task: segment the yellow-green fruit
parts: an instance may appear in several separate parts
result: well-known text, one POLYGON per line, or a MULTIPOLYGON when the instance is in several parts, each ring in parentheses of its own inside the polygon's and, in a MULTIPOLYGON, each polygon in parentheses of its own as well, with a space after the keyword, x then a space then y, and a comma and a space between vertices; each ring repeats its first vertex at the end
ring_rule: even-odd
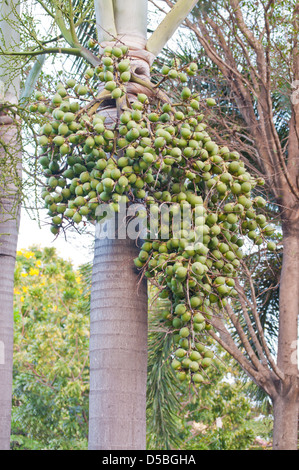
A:
POLYGON ((181 98, 184 100, 188 99, 191 95, 191 90, 187 87, 186 87, 182 90, 181 94, 181 98))
POLYGON ((76 223, 80 223, 82 220, 82 216, 77 212, 73 215, 72 220, 76 223))
POLYGON ((192 375, 192 379, 194 383, 200 383, 204 381, 204 380, 203 376, 199 373, 195 373, 192 375))
POLYGON ((186 327, 184 327, 180 329, 179 334, 182 338, 187 338, 189 336, 190 332, 188 328, 186 327))

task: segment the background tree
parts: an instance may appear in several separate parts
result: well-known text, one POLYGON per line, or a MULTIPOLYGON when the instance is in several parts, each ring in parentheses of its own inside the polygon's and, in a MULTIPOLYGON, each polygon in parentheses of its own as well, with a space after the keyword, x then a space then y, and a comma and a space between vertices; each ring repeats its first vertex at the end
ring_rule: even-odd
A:
POLYGON ((12 420, 12 449, 45 449, 70 450, 87 448, 88 424, 89 360, 89 317, 90 269, 84 265, 77 270, 68 262, 58 256, 54 248, 32 248, 17 252, 14 295, 14 319, 15 329, 13 399, 12 420))
MULTIPOLYGON (((265 178, 268 190, 276 204, 283 233, 283 254, 279 290, 279 330, 277 356, 277 365, 267 355, 262 361, 262 350, 254 355, 247 349, 253 364, 245 364, 239 350, 234 347, 229 333, 221 322, 217 324, 223 346, 230 351, 248 373, 269 395, 273 402, 275 422, 274 429, 274 449, 297 449, 298 427, 298 367, 296 358, 299 302, 298 261, 299 242, 298 237, 298 169, 299 141, 298 137, 299 107, 296 90, 298 83, 298 3, 294 1, 282 3, 277 1, 259 2, 220 1, 212 3, 201 1, 184 23, 192 39, 191 51, 195 54, 205 54, 207 64, 219 72, 216 82, 220 79, 227 92, 218 102, 224 105, 225 114, 212 115, 217 124, 216 132, 219 137, 219 122, 222 127, 222 134, 243 151, 243 158, 265 178)), ((254 299, 250 307, 252 313, 255 308, 253 324, 259 325, 259 313, 254 299)), ((260 347, 264 342, 260 334, 255 346, 260 347)), ((208 82, 204 81, 203 88, 199 82, 192 84, 202 90, 208 82)), ((164 5, 172 8, 173 2, 164 0, 164 5)), ((244 295, 241 294, 244 309, 249 308, 244 303, 244 295)), ((232 310, 228 315, 233 319, 232 310)), ((256 289, 251 283, 252 292, 256 289)))

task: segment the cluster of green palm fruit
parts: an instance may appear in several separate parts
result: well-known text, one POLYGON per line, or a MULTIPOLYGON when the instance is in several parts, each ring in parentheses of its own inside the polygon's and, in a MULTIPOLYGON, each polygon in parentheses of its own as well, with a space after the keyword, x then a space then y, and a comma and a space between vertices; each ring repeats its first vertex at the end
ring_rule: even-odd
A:
MULTIPOLYGON (((40 156, 39 162, 46 180, 42 195, 51 220, 51 230, 55 234, 71 225, 97 219, 96 209, 104 203, 117 213, 121 204, 143 203, 151 231, 148 239, 144 241, 135 264, 158 288, 165 305, 161 319, 173 331, 175 348, 172 366, 182 381, 188 376, 195 385, 203 380, 202 372, 212 363, 212 353, 203 346, 202 335, 211 328, 211 320, 216 311, 224 307, 229 298, 237 295, 234 280, 243 255, 242 248, 244 241, 249 239, 256 245, 266 244, 269 250, 275 249, 274 243, 265 241, 274 232, 262 211, 267 202, 257 194, 257 186, 265 184, 263 180, 252 176, 246 169, 237 152, 232 152, 226 147, 220 147, 210 138, 201 108, 200 96, 186 85, 189 76, 198 73, 195 62, 182 68, 176 60, 171 67, 162 67, 163 81, 173 80, 181 96, 173 102, 148 83, 143 84, 150 90, 147 94, 139 93, 133 103, 127 99, 126 86, 133 78, 127 47, 105 48, 99 67, 86 69, 84 84, 71 79, 58 86, 53 96, 47 97, 40 92, 36 93, 35 100, 30 106, 30 111, 40 113, 44 120, 39 133, 40 156), (117 121, 111 125, 100 113, 102 104, 113 99, 119 111, 117 121), (190 215, 187 219, 179 216, 183 216, 187 211, 190 215), (98 92, 99 82, 103 91, 98 92), (167 205, 169 211, 162 212, 167 205)), ((209 98, 206 103, 211 106, 216 103, 209 98)))

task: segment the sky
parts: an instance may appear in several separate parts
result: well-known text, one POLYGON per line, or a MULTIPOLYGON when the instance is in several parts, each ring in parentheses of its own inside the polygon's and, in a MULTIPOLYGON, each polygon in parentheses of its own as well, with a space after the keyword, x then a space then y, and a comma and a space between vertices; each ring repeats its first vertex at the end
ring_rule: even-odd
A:
POLYGON ((59 255, 66 260, 71 260, 74 266, 76 267, 87 262, 92 261, 93 257, 92 249, 93 235, 82 235, 71 232, 67 233, 67 241, 63 234, 58 236, 57 238, 50 232, 50 228, 48 224, 46 224, 46 216, 43 217, 42 210, 40 216, 42 220, 39 222, 30 217, 26 210, 22 208, 18 244, 18 250, 31 247, 33 245, 41 247, 55 247, 59 255))

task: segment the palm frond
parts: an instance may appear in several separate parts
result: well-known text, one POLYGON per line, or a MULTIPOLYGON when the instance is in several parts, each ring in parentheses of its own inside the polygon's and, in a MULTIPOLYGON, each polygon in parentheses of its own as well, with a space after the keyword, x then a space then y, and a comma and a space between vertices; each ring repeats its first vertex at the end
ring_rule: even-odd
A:
POLYGON ((169 358, 171 354, 173 342, 172 336, 166 331, 162 329, 155 317, 155 312, 150 312, 149 319, 148 352, 148 373, 147 396, 148 446, 151 448, 167 450, 179 446, 179 440, 177 434, 178 424, 177 426, 180 406, 178 395, 178 390, 177 381, 172 370, 169 366, 169 358))

